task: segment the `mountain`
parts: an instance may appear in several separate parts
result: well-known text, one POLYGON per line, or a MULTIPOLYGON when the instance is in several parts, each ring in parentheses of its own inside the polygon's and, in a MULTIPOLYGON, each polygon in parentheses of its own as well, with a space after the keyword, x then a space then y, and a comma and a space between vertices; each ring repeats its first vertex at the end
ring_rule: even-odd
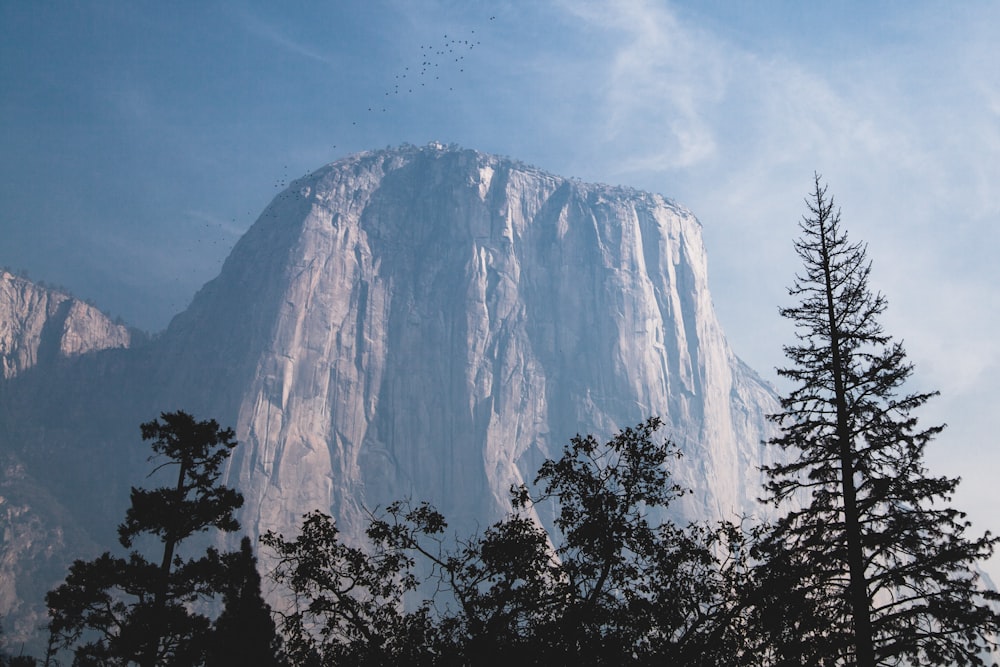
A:
MULTIPOLYGON (((768 429, 765 415, 776 410, 775 394, 730 350, 711 305, 700 224, 689 211, 660 195, 562 178, 505 158, 435 144, 362 153, 334 162, 295 182, 272 202, 235 247, 221 270, 159 336, 139 347, 80 355, 64 364, 21 371, 0 390, 0 447, 53 497, 52 522, 73 521, 92 542, 107 545, 124 511, 129 484, 143 484, 147 466, 137 426, 164 411, 179 409, 235 427, 239 441, 227 478, 245 494, 244 528, 255 535, 269 528, 294 535, 301 513, 318 507, 333 514, 348 537, 359 538, 369 511, 398 498, 431 501, 463 532, 490 521, 507 509, 510 484, 530 482, 538 465, 579 432, 604 438, 653 414, 664 418, 663 435, 678 443, 686 456, 675 467, 677 480, 694 490, 676 509, 680 517, 709 519, 754 510, 768 429)), ((39 306, 25 300, 0 302, 0 321, 38 318, 39 306)))
POLYGON ((0 550, 0 614, 14 619, 5 629, 17 639, 26 636, 45 620, 40 603, 49 584, 65 576, 65 564, 82 551, 94 551, 96 547, 86 532, 79 529, 72 515, 50 492, 53 479, 46 480, 45 453, 30 449, 40 441, 18 442, 9 436, 11 423, 24 416, 9 409, 19 403, 6 393, 14 388, 13 379, 29 371, 57 377, 60 370, 76 358, 103 350, 130 347, 135 334, 123 325, 116 324, 96 308, 56 289, 43 286, 0 269, 0 379, 0 403, 8 408, 0 424, 0 448, 0 534, 4 538, 0 550), (26 450, 29 460, 38 463, 30 472, 24 460, 26 450))
POLYGON ((0 270, 0 340, 0 378, 9 379, 38 364, 47 365, 55 363, 59 360, 109 348, 128 348, 133 334, 125 325, 115 323, 95 307, 80 301, 59 290, 42 286, 4 270, 0 270))

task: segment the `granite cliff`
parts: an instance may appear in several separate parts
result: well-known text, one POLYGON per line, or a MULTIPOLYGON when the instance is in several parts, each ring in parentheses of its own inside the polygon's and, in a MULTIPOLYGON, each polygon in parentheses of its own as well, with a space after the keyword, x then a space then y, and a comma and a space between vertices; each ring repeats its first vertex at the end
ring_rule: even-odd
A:
POLYGON ((42 286, 0 269, 0 402, 9 409, 0 418, 0 587, 0 615, 10 617, 13 622, 5 623, 5 630, 16 639, 29 635, 45 621, 40 598, 51 584, 65 575, 65 565, 73 556, 96 549, 91 538, 79 528, 73 516, 51 493, 52 479, 48 477, 44 459, 31 450, 32 440, 24 442, 11 437, 11 421, 33 420, 43 429, 47 418, 43 411, 24 410, 21 403, 5 393, 24 390, 32 396, 45 389, 29 389, 11 380, 30 371, 56 382, 62 370, 76 358, 103 350, 130 347, 134 333, 123 325, 115 323, 95 307, 74 298, 60 290, 42 286), (23 462, 26 458, 36 463, 31 469, 23 462))
POLYGON ((130 345, 131 333, 126 326, 113 322, 98 309, 59 290, 44 287, 4 270, 0 270, 0 332, 0 378, 9 379, 40 363, 44 364, 108 348, 126 348, 130 345))
POLYGON ((682 511, 690 518, 720 517, 750 509, 760 486, 758 467, 774 395, 731 352, 713 311, 699 223, 690 212, 660 195, 564 179, 503 158, 434 146, 365 153, 333 163, 296 182, 274 201, 232 252, 219 277, 208 284, 163 335, 162 346, 188 375, 168 378, 177 399, 200 392, 199 405, 234 423, 243 446, 234 459, 229 479, 247 494, 246 524, 291 530, 301 513, 316 506, 331 510, 348 530, 359 530, 366 511, 397 497, 431 500, 462 525, 489 518, 506 509, 509 485, 530 479, 539 463, 579 431, 607 436, 654 413, 665 418, 664 435, 678 442, 687 455, 676 473, 694 491, 682 511))
MULTIPOLYGON (((270 528, 293 535, 302 512, 319 507, 333 514, 348 535, 359 536, 367 511, 397 498, 431 501, 462 531, 493 519, 506 509, 509 485, 531 480, 538 465, 578 432, 606 437, 653 414, 663 417, 667 436, 685 451, 675 475, 693 491, 676 510, 681 517, 712 519, 754 509, 769 413, 776 409, 774 394, 732 353, 712 309, 700 224, 688 210, 661 195, 565 179, 508 159, 433 144, 358 154, 332 163, 295 182, 269 205, 233 250, 220 272, 160 336, 137 349, 84 354, 60 372, 28 373, 8 381, 0 398, 2 447, 54 496, 65 516, 51 521, 75 522, 102 545, 122 516, 129 484, 141 483, 147 465, 136 425, 166 410, 182 409, 235 427, 240 442, 228 471, 228 482, 246 494, 243 527, 253 535, 270 528), (108 468, 85 467, 94 458, 108 468)), ((0 321, 35 322, 43 303, 7 298, 0 321)), ((112 347, 110 334, 97 343, 66 344, 67 351, 112 347)), ((17 325, 38 332, 36 350, 44 350, 45 324, 17 325)), ((30 366, 32 355, 21 352, 10 368, 30 366)))

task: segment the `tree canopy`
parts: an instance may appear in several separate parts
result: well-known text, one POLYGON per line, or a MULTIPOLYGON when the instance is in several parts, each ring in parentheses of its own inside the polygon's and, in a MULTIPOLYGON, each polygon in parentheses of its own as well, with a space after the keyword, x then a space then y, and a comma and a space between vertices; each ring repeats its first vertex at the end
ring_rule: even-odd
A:
POLYGON ((372 519, 367 533, 372 542, 369 551, 344 545, 330 516, 315 512, 307 515, 300 535, 292 541, 271 532, 262 541, 277 554, 276 580, 288 587, 296 604, 282 618, 286 639, 298 664, 483 664, 483 660, 545 665, 622 665, 664 661, 687 665, 721 664, 740 652, 738 635, 730 631, 730 593, 735 560, 722 563, 715 555, 729 548, 731 533, 700 525, 680 526, 662 518, 664 509, 685 490, 671 481, 666 463, 679 454, 669 443, 654 440, 660 421, 655 417, 602 443, 591 436, 576 436, 557 459, 542 464, 533 486, 512 489, 512 514, 452 548, 445 544, 446 519, 427 504, 394 503, 372 519), (418 591, 417 563, 431 574, 437 594, 402 612, 404 598, 418 591), (531 508, 550 499, 557 506, 552 536, 541 526, 531 508))
POLYGON ((132 488, 130 506, 118 531, 121 547, 132 550, 124 557, 106 552, 93 561, 75 560, 64 583, 45 596, 49 610, 51 643, 57 648, 73 650, 74 664, 128 665, 201 665, 213 640, 213 627, 204 604, 227 592, 232 599, 230 580, 236 562, 245 573, 247 555, 221 554, 213 547, 185 556, 180 551, 191 537, 209 530, 231 532, 240 528, 234 512, 244 503, 241 494, 219 483, 222 464, 236 445, 232 429, 221 429, 215 420, 198 421, 185 412, 163 413, 160 419, 140 425, 144 440, 152 440, 154 471, 176 470, 175 483, 150 490, 132 488), (159 546, 158 559, 151 561, 133 545, 151 542, 159 546))
POLYGON ((989 557, 997 540, 988 534, 970 538, 964 514, 948 506, 959 480, 929 475, 923 461, 925 448, 943 426, 920 427, 914 412, 935 394, 904 389, 913 371, 901 344, 884 332, 880 319, 887 305, 884 296, 868 289, 871 266, 865 246, 849 241, 833 201, 817 175, 795 247, 804 266, 789 292, 799 302, 780 311, 797 326, 797 342, 784 350, 792 365, 778 372, 794 383, 774 418, 782 432, 770 442, 787 451, 788 459, 768 468, 767 497, 774 504, 790 507, 757 549, 764 562, 759 570, 770 595, 762 599, 778 663, 826 665, 979 664, 1000 621, 992 602, 999 599, 979 578, 975 564, 989 557))

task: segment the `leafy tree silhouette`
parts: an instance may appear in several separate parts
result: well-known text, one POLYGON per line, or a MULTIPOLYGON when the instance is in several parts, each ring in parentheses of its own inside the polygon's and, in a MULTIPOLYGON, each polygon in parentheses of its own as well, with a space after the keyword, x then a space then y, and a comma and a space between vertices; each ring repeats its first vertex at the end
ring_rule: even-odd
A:
POLYGON ((622 665, 664 661, 680 664, 732 664, 742 638, 730 631, 735 613, 731 592, 746 561, 733 550, 735 531, 651 521, 650 515, 664 509, 685 491, 672 482, 665 464, 679 453, 669 444, 653 441, 660 420, 653 418, 602 443, 591 436, 576 436, 559 459, 546 461, 537 473, 534 495, 526 486, 512 489, 514 512, 477 535, 452 547, 445 543, 446 521, 431 505, 396 502, 370 521, 370 550, 344 545, 331 517, 316 511, 307 515, 300 535, 293 542, 271 532, 261 540, 277 554, 276 581, 288 588, 294 603, 283 616, 286 641, 295 664, 429 664, 622 665), (418 561, 432 572, 426 583, 438 594, 405 612, 404 598, 419 589, 414 567, 418 561), (555 543, 532 516, 532 506, 552 499, 557 504, 555 543), (728 551, 735 557, 720 561, 715 554, 728 551))
POLYGON ((93 561, 75 560, 64 583, 46 595, 51 619, 49 629, 55 646, 74 650, 74 664, 129 665, 201 665, 213 627, 208 617, 194 610, 194 603, 212 598, 225 591, 229 566, 234 557, 209 548, 199 557, 184 558, 177 552, 186 539, 209 530, 234 531, 240 527, 233 513, 244 503, 241 494, 218 483, 222 465, 236 443, 232 429, 221 429, 215 420, 197 421, 186 412, 162 413, 160 419, 140 425, 144 440, 152 440, 153 459, 166 459, 153 470, 176 467, 176 483, 151 490, 132 488, 130 508, 118 529, 120 545, 129 550, 140 535, 157 539, 161 548, 159 562, 152 562, 134 549, 125 559, 106 552, 93 561))
MULTIPOLYGON (((384 541, 376 541, 370 551, 344 544, 332 518, 317 510, 305 515, 301 532, 294 542, 272 532, 266 533, 260 540, 273 551, 277 560, 272 576, 277 583, 286 586, 295 598, 292 608, 280 612, 286 654, 294 665, 333 665, 432 664, 434 640, 426 604, 413 612, 403 611, 404 595, 416 588, 418 581, 411 571, 415 560, 403 551, 387 547, 384 541)), ((440 515, 428 509, 421 529, 432 531, 440 515)))
POLYGON ((991 556, 997 537, 966 537, 966 516, 948 505, 959 480, 928 475, 923 462, 924 448, 944 427, 919 428, 913 413, 935 394, 903 392, 903 386, 913 371, 901 345, 884 332, 879 320, 887 301, 867 288, 871 266, 864 245, 850 243, 841 226, 839 213, 817 174, 796 248, 805 268, 789 291, 800 303, 780 311, 796 325, 798 342, 784 349, 793 366, 778 371, 795 385, 781 401, 782 411, 771 418, 783 429, 771 442, 793 454, 788 462, 768 467, 767 499, 777 505, 796 497, 802 505, 788 511, 756 549, 761 559, 758 619, 772 641, 773 663, 818 665, 981 664, 980 654, 995 643, 990 637, 1000 628, 1000 616, 991 604, 1000 598, 981 583, 974 564, 991 556))

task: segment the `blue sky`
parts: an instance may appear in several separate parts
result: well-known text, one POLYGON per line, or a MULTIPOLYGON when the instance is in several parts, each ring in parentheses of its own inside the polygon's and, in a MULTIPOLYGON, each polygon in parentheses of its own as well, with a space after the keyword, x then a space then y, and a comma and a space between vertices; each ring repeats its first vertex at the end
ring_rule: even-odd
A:
POLYGON ((1000 236, 1000 49, 996 44, 1000 4, 993 2, 725 2, 386 0, 306 2, 0 2, 0 263, 60 285, 145 329, 160 330, 217 271, 228 250, 284 182, 354 151, 435 140, 514 157, 562 175, 659 191, 689 207, 703 222, 715 304, 735 351, 772 381, 792 329, 776 315, 797 266, 791 244, 814 170, 828 181, 852 238, 869 243, 874 285, 889 298, 886 328, 905 343, 916 368, 915 387, 943 392, 922 414, 924 421, 951 424, 929 452, 931 470, 965 478, 957 503, 981 529, 1000 531, 1000 457, 993 415, 1000 400, 996 250, 1000 236))

